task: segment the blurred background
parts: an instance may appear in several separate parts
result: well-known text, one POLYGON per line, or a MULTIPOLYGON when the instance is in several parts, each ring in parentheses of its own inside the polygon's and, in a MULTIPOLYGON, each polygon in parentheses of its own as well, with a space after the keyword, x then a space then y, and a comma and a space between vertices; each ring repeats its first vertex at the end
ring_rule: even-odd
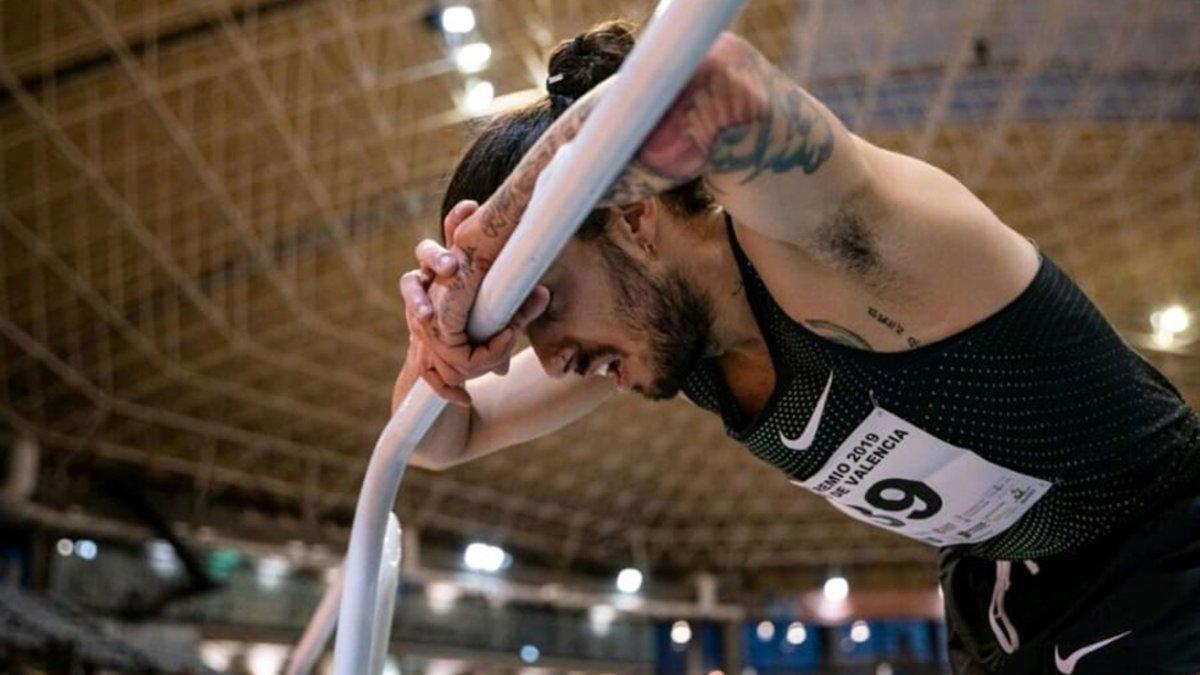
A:
MULTIPOLYGON (((446 176, 483 115, 544 96, 545 57, 553 44, 602 19, 648 17, 650 0, 0 0, 0 658, 0 672, 278 673, 344 549, 355 497, 407 342, 397 281, 418 239, 438 233, 437 209, 446 176)), ((844 518, 726 439, 718 421, 681 401, 651 405, 630 396, 553 436, 442 474, 410 471, 398 499, 405 554, 388 673, 948 673, 932 549, 844 518)), ((1200 3, 1187 0, 750 0, 734 28, 870 140, 930 161, 956 176, 1078 280, 1120 332, 1196 403, 1200 396, 1194 312, 1200 304, 1200 3)))

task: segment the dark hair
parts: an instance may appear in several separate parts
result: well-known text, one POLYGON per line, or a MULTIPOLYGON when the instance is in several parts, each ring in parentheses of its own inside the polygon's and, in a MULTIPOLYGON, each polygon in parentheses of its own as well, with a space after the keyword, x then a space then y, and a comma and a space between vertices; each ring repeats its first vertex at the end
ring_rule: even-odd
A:
MULTIPOLYGON (((549 59, 548 96, 523 107, 497 115, 487 121, 478 136, 466 151, 451 177, 442 202, 441 219, 460 201, 468 199, 482 203, 498 188, 540 136, 572 103, 599 83, 615 73, 633 47, 635 38, 632 25, 623 21, 607 21, 556 45, 549 59)), ((711 209, 715 202, 698 178, 658 196, 669 210, 680 216, 699 215, 711 209)), ((603 232, 607 217, 607 211, 599 210, 592 212, 578 230, 578 235, 590 239, 603 232)))

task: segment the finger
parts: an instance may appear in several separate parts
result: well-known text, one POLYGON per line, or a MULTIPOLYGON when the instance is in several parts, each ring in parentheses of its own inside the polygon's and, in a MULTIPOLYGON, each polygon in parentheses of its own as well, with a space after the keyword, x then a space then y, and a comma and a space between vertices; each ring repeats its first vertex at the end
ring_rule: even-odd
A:
POLYGON ((509 325, 516 331, 522 330, 546 311, 550 302, 551 296, 549 289, 545 286, 537 285, 518 310, 509 325))
POLYGON ((433 307, 421 278, 419 270, 413 270, 401 276, 400 285, 400 291, 407 306, 412 308, 421 319, 427 319, 433 316, 433 307))
POLYGON ((479 361, 493 365, 490 372, 503 376, 508 373, 511 358, 511 354, 515 344, 518 331, 510 326, 493 337, 485 346, 475 348, 479 361))
POLYGON ((443 221, 444 240, 448 244, 452 243, 454 234, 460 224, 473 213, 478 208, 479 204, 472 200, 464 200, 457 203, 447 214, 443 221))
POLYGON ((409 341, 420 342, 428 352, 428 343, 435 341, 428 334, 431 319, 420 317, 412 308, 407 308, 405 312, 405 319, 409 334, 409 341))
POLYGON ((430 362, 450 387, 458 387, 480 371, 480 365, 470 358, 470 347, 466 345, 459 347, 448 347, 441 345, 436 341, 426 342, 430 349, 430 362))
POLYGON ((431 369, 425 372, 422 376, 425 380, 437 394, 449 402, 457 405, 466 406, 470 406, 470 398, 465 389, 447 384, 435 370, 431 369))
POLYGON ((448 250, 432 239, 424 239, 417 244, 414 250, 415 255, 422 267, 436 272, 438 276, 445 277, 453 276, 458 271, 458 259, 448 250))
POLYGON ((471 356, 471 361, 483 364, 488 362, 492 359, 505 355, 515 340, 516 333, 510 326, 490 338, 488 342, 483 345, 475 347, 471 356))

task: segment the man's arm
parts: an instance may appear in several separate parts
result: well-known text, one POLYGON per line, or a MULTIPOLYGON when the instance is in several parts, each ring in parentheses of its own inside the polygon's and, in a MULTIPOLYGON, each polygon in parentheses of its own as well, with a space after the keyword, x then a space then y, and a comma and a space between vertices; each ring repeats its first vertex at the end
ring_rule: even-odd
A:
MULTIPOLYGON (((589 413, 615 393, 611 380, 596 377, 586 378, 574 375, 556 378, 546 375, 532 350, 527 348, 513 358, 508 374, 502 377, 490 374, 468 381, 465 385, 471 396, 471 407, 448 405, 418 446, 412 458, 412 465, 429 470, 440 471, 481 457, 501 449, 552 433, 589 413)), ((418 376, 405 367, 398 378, 393 394, 393 410, 408 392, 418 376)))
MULTIPOLYGON (((865 187, 869 173, 855 140, 833 114, 775 68, 748 43, 729 32, 719 38, 690 81, 625 170, 610 187, 599 205, 610 206, 636 202, 703 176, 725 208, 748 227, 781 241, 804 245, 812 239, 812 234, 844 201, 865 187)), ((476 288, 516 226, 532 194, 538 175, 559 148, 573 139, 604 93, 616 83, 610 78, 580 99, 543 134, 497 191, 461 226, 455 241, 463 241, 457 291, 476 288)), ((470 307, 462 303, 439 303, 439 325, 447 335, 467 339, 460 333, 470 307)))

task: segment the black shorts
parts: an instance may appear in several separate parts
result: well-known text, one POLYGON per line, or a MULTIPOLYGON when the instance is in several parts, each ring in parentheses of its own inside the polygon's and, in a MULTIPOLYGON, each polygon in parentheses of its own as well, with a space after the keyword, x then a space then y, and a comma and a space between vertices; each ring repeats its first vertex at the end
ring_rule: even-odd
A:
POLYGON ((955 674, 1151 675, 1171 673, 1200 674, 1200 496, 1182 502, 1128 530, 1072 552, 1033 561, 995 561, 965 556, 960 549, 944 549, 939 556, 940 578, 945 601, 951 667, 955 674))

